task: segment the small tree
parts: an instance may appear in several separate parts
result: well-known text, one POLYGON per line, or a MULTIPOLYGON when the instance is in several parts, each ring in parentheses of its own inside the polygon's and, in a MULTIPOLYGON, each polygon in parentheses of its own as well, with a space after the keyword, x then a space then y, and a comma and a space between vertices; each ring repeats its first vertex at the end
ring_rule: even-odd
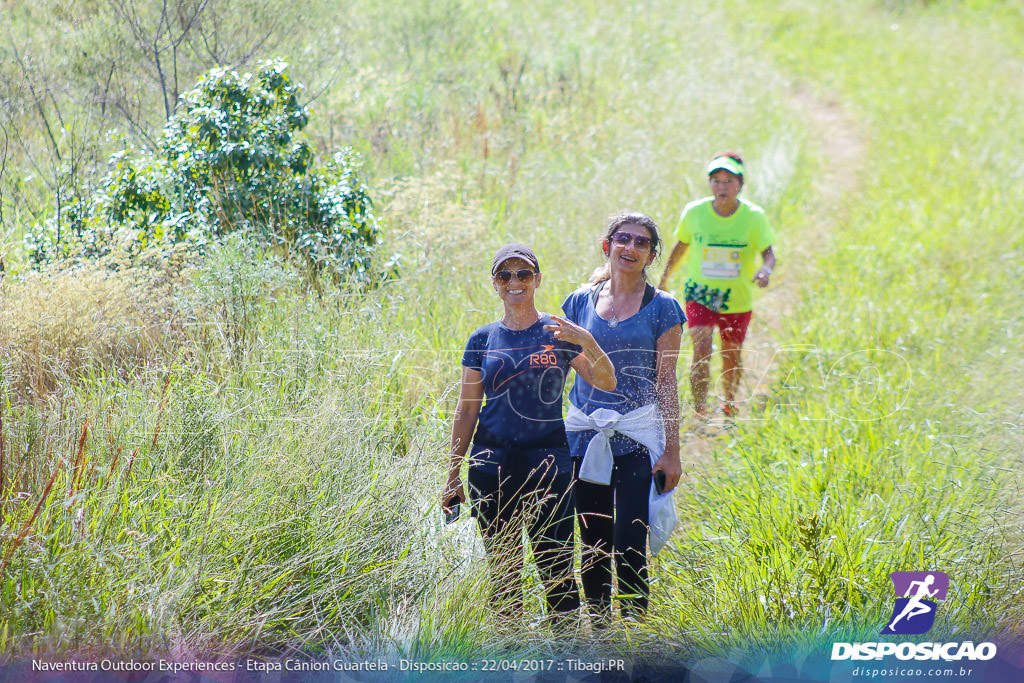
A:
POLYGON ((161 137, 157 156, 134 155, 125 150, 110 157, 111 170, 77 210, 68 212, 27 237, 31 254, 36 263, 59 257, 84 258, 106 255, 117 243, 128 247, 129 251, 156 244, 190 242, 198 246, 238 229, 247 229, 268 244, 301 256, 312 273, 328 273, 337 278, 369 279, 373 275, 372 258, 379 233, 368 188, 358 175, 355 154, 346 148, 321 168, 314 168, 314 151, 299 135, 308 122, 308 111, 300 102, 302 86, 291 81, 282 60, 261 63, 255 73, 242 75, 223 68, 209 71, 193 89, 183 94, 161 137))

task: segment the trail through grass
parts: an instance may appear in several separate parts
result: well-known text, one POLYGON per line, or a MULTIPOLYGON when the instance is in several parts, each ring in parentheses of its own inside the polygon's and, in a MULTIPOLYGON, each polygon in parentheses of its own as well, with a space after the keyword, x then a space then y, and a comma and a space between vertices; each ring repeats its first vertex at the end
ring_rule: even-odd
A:
MULTIPOLYGON (((782 355, 773 400, 718 451, 686 508, 692 531, 664 566, 674 580, 665 583, 670 626, 687 630, 712 654, 744 646, 749 668, 759 669, 763 652, 786 662, 823 651, 830 641, 872 639, 891 608, 888 572, 931 567, 951 574, 954 589, 932 634, 937 638, 958 633, 1007 634, 1021 615, 1019 474, 1022 369, 1008 349, 1019 346, 1020 315, 989 300, 1007 301, 1019 270, 1020 237, 1009 225, 1020 199, 988 181, 987 155, 1019 154, 1019 126, 979 130, 979 102, 1024 96, 1017 83, 997 77, 977 80, 971 75, 1015 56, 983 49, 993 26, 960 28, 952 11, 907 11, 898 21, 875 10, 853 6, 842 18, 808 4, 792 3, 780 14, 749 5, 736 15, 745 34, 762 27, 766 52, 825 96, 839 98, 868 134, 866 174, 838 203, 814 201, 795 216, 810 249, 793 250, 808 278, 780 339, 782 355), (823 223, 833 230, 826 241, 812 238, 823 223), (1004 219, 989 220, 994 205, 1007 209, 1004 219), (992 262, 1009 271, 993 278, 992 262)), ((843 158, 823 157, 820 174, 843 158)), ((1013 23, 1001 29, 1014 36, 1013 23)))

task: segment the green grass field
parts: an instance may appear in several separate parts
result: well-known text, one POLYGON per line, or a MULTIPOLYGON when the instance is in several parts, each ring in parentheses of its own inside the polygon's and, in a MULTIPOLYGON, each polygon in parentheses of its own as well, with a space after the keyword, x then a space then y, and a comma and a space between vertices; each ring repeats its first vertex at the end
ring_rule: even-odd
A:
MULTIPOLYGON (((324 152, 348 143, 360 151, 384 230, 384 251, 403 255, 403 276, 369 292, 310 291, 291 265, 234 237, 207 254, 158 254, 134 268, 27 269, 21 236, 50 212, 61 166, 48 179, 47 150, 94 146, 97 159, 117 148, 72 75, 100 68, 77 45, 103 46, 105 11, 60 15, 58 3, 2 10, 12 41, 5 49, 7 156, 2 178, 2 253, 7 272, 0 286, 2 460, 0 488, 0 661, 29 652, 91 656, 101 652, 395 654, 427 660, 560 653, 636 653, 675 659, 732 657, 749 668, 823 651, 832 640, 873 638, 892 609, 890 571, 935 569, 949 574, 952 586, 930 637, 994 637, 1023 629, 1021 476, 1024 319, 1011 301, 1024 277, 1024 239, 1018 229, 1024 177, 1024 12, 1012 1, 848 1, 826 6, 809 0, 670 3, 488 4, 414 1, 395 6, 364 2, 311 7, 309 22, 285 10, 266 46, 292 62, 293 76, 315 94, 309 136, 324 152), (501 313, 486 277, 491 253, 510 238, 534 245, 546 273, 537 304, 550 311, 599 264, 598 236, 607 215, 624 207, 644 210, 669 232, 685 202, 702 195, 706 159, 727 147, 748 159, 746 197, 765 206, 779 233, 779 272, 754 321, 775 355, 766 387, 728 438, 718 439, 675 497, 681 520, 673 544, 653 562, 652 610, 647 622, 559 640, 541 623, 500 624, 488 613, 482 549, 469 522, 443 528, 437 506, 463 345, 470 331, 501 313), (64 131, 50 144, 43 119, 64 131), (29 79, 50 96, 30 98, 29 79)), ((142 77, 124 102, 140 102, 137 124, 158 132, 164 103, 142 77)))

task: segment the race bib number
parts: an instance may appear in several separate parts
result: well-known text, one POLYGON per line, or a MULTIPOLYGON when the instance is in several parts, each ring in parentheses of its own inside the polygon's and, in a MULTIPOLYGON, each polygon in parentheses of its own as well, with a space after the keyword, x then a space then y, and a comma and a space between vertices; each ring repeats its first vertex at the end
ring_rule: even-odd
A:
POLYGON ((739 277, 741 266, 740 256, 741 252, 739 248, 727 246, 708 246, 704 248, 701 269, 702 277, 714 279, 734 279, 739 277))

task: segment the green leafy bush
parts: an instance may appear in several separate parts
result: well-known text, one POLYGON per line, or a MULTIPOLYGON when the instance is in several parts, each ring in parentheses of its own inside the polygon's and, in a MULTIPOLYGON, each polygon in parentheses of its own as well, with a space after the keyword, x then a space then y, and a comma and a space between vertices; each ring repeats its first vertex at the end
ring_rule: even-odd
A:
POLYGON ((312 274, 327 273, 337 279, 354 277, 364 281, 374 278, 373 257, 379 231, 368 189, 358 173, 357 156, 346 148, 319 169, 314 166, 314 151, 299 135, 309 120, 307 108, 300 103, 302 86, 289 79, 284 61, 262 62, 252 75, 221 68, 209 71, 191 91, 185 92, 163 132, 155 155, 122 151, 110 157, 111 170, 85 200, 79 198, 59 217, 27 236, 29 251, 35 264, 59 258, 96 258, 120 247, 131 253, 156 244, 190 242, 199 247, 241 228, 287 253, 299 255, 312 274))

